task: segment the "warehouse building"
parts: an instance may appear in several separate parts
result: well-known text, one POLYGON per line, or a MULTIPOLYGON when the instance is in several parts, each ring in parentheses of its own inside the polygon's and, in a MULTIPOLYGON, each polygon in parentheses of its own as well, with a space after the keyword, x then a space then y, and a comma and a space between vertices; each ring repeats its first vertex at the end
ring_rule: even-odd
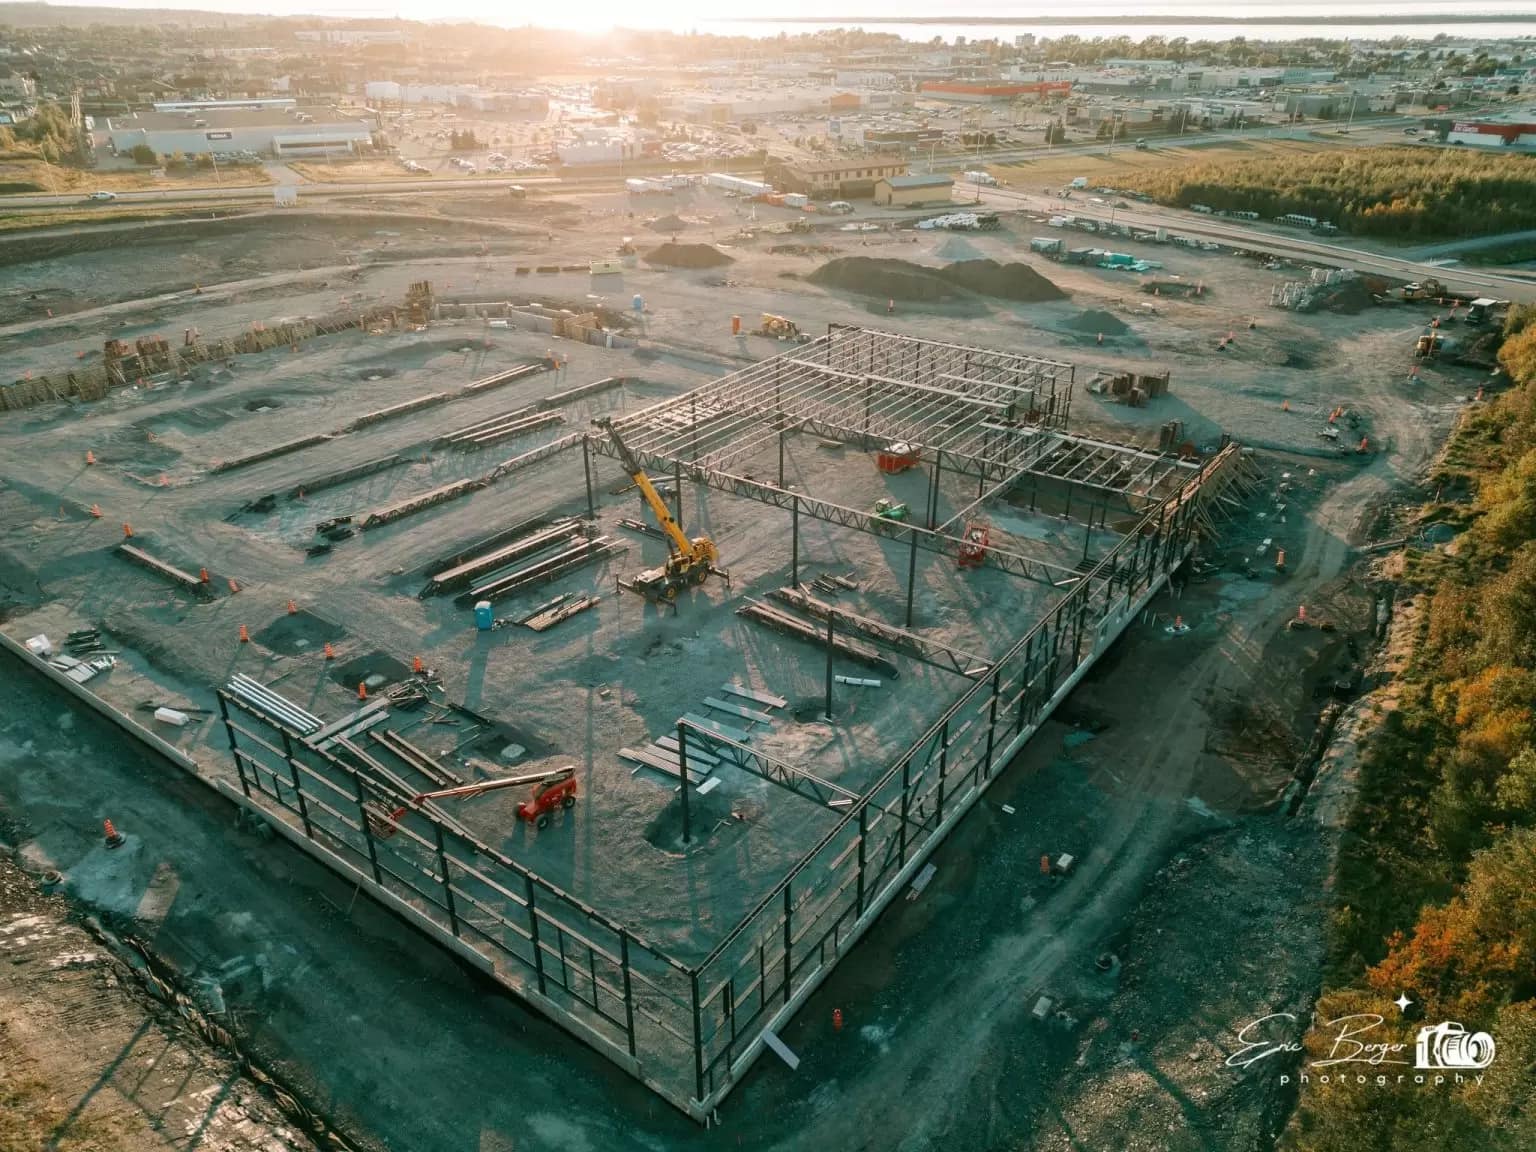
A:
POLYGON ((892 176, 878 181, 875 186, 874 199, 876 204, 892 207, 915 207, 931 204, 951 202, 954 182, 951 177, 933 174, 892 176))
POLYGON ((821 161, 786 160, 770 157, 765 164, 765 179, 780 191, 803 194, 817 198, 867 196, 873 194, 878 180, 905 174, 909 167, 904 159, 891 155, 821 161))
POLYGON ((372 145, 372 127, 368 122, 334 107, 236 109, 211 107, 172 112, 141 112, 107 120, 107 133, 114 151, 123 155, 142 143, 163 157, 179 152, 190 157, 210 153, 243 152, 297 158, 355 153, 372 145))

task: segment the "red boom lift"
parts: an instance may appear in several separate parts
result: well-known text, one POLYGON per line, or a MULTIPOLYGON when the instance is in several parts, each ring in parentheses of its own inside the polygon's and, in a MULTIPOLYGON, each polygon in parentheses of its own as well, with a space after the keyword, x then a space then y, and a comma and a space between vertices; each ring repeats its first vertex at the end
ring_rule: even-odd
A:
MULTIPOLYGON (((519 818, 541 829, 548 827, 555 809, 574 807, 577 787, 573 766, 566 767, 510 777, 486 780, 451 788, 417 794, 411 801, 416 804, 430 800, 469 797, 500 789, 525 785, 535 785, 532 796, 518 804, 516 811, 519 818)), ((409 809, 402 806, 385 815, 374 815, 371 820, 373 833, 383 840, 392 836, 409 809)))

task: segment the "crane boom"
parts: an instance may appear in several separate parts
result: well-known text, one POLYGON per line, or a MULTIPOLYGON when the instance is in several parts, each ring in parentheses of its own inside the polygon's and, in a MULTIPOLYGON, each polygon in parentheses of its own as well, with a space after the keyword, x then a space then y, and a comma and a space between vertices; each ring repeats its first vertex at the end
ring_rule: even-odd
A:
POLYGON ((619 454, 622 463, 679 555, 691 559, 694 555, 694 546, 672 516, 666 504, 651 482, 645 470, 634 457, 608 417, 599 417, 593 421, 605 431, 619 454))
POLYGON ((667 537, 671 554, 663 566, 639 573, 631 584, 622 585, 654 601, 674 603, 680 591, 690 586, 702 585, 712 573, 728 579, 728 575, 717 568, 718 550, 714 541, 707 535, 688 538, 649 479, 644 468, 626 445, 609 417, 597 417, 593 423, 603 429, 613 444, 622 463, 667 537))

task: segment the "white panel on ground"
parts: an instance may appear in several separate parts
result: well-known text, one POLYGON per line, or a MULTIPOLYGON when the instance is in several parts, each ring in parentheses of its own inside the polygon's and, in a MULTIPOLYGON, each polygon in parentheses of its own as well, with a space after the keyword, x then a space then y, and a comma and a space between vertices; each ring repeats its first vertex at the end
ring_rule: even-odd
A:
POLYGON ((800 1062, 799 1057, 788 1048, 777 1036, 772 1030, 764 1029, 762 1034, 765 1044, 787 1064, 791 1070, 796 1070, 800 1062))

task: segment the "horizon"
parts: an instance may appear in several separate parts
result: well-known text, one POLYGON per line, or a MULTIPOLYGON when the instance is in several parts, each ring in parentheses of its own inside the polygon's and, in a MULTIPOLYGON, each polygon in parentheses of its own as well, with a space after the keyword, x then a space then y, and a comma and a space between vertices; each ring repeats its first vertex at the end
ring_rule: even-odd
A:
POLYGON ((1454 0, 1357 0, 1341 4, 1315 0, 1296 0, 1276 5, 1243 4, 1236 8, 1209 0, 1085 0, 1064 16, 1059 9, 1004 0, 969 0, 961 11, 949 14, 922 0, 895 0, 877 7, 866 0, 831 9, 815 0, 785 0, 766 11, 723 15, 720 8, 703 0, 674 0, 641 8, 622 0, 597 0, 562 20, 560 12, 544 11, 537 20, 512 18, 506 7, 486 0, 451 0, 447 4, 417 0, 399 0, 394 5, 316 3, 311 0, 259 0, 255 5, 234 0, 127 0, 109 5, 83 0, 39 0, 14 7, 204 13, 273 19, 396 20, 428 24, 472 23, 501 28, 536 27, 602 35, 616 30, 688 32, 704 27, 720 35, 765 37, 776 34, 772 29, 812 32, 819 27, 869 25, 869 32, 892 31, 900 26, 1006 28, 1006 36, 1039 28, 1042 38, 1058 38, 1086 27, 1086 37, 1113 38, 1117 22, 1128 24, 1119 32, 1143 40, 1163 27, 1182 35, 1188 31, 1178 25, 1212 29, 1211 39, 1222 39, 1221 29, 1255 28, 1255 37, 1321 20, 1320 37, 1356 18, 1384 39, 1421 25, 1464 25, 1474 33, 1483 23, 1531 21, 1529 35, 1536 36, 1536 6, 1522 0, 1481 0, 1474 7, 1454 0))

